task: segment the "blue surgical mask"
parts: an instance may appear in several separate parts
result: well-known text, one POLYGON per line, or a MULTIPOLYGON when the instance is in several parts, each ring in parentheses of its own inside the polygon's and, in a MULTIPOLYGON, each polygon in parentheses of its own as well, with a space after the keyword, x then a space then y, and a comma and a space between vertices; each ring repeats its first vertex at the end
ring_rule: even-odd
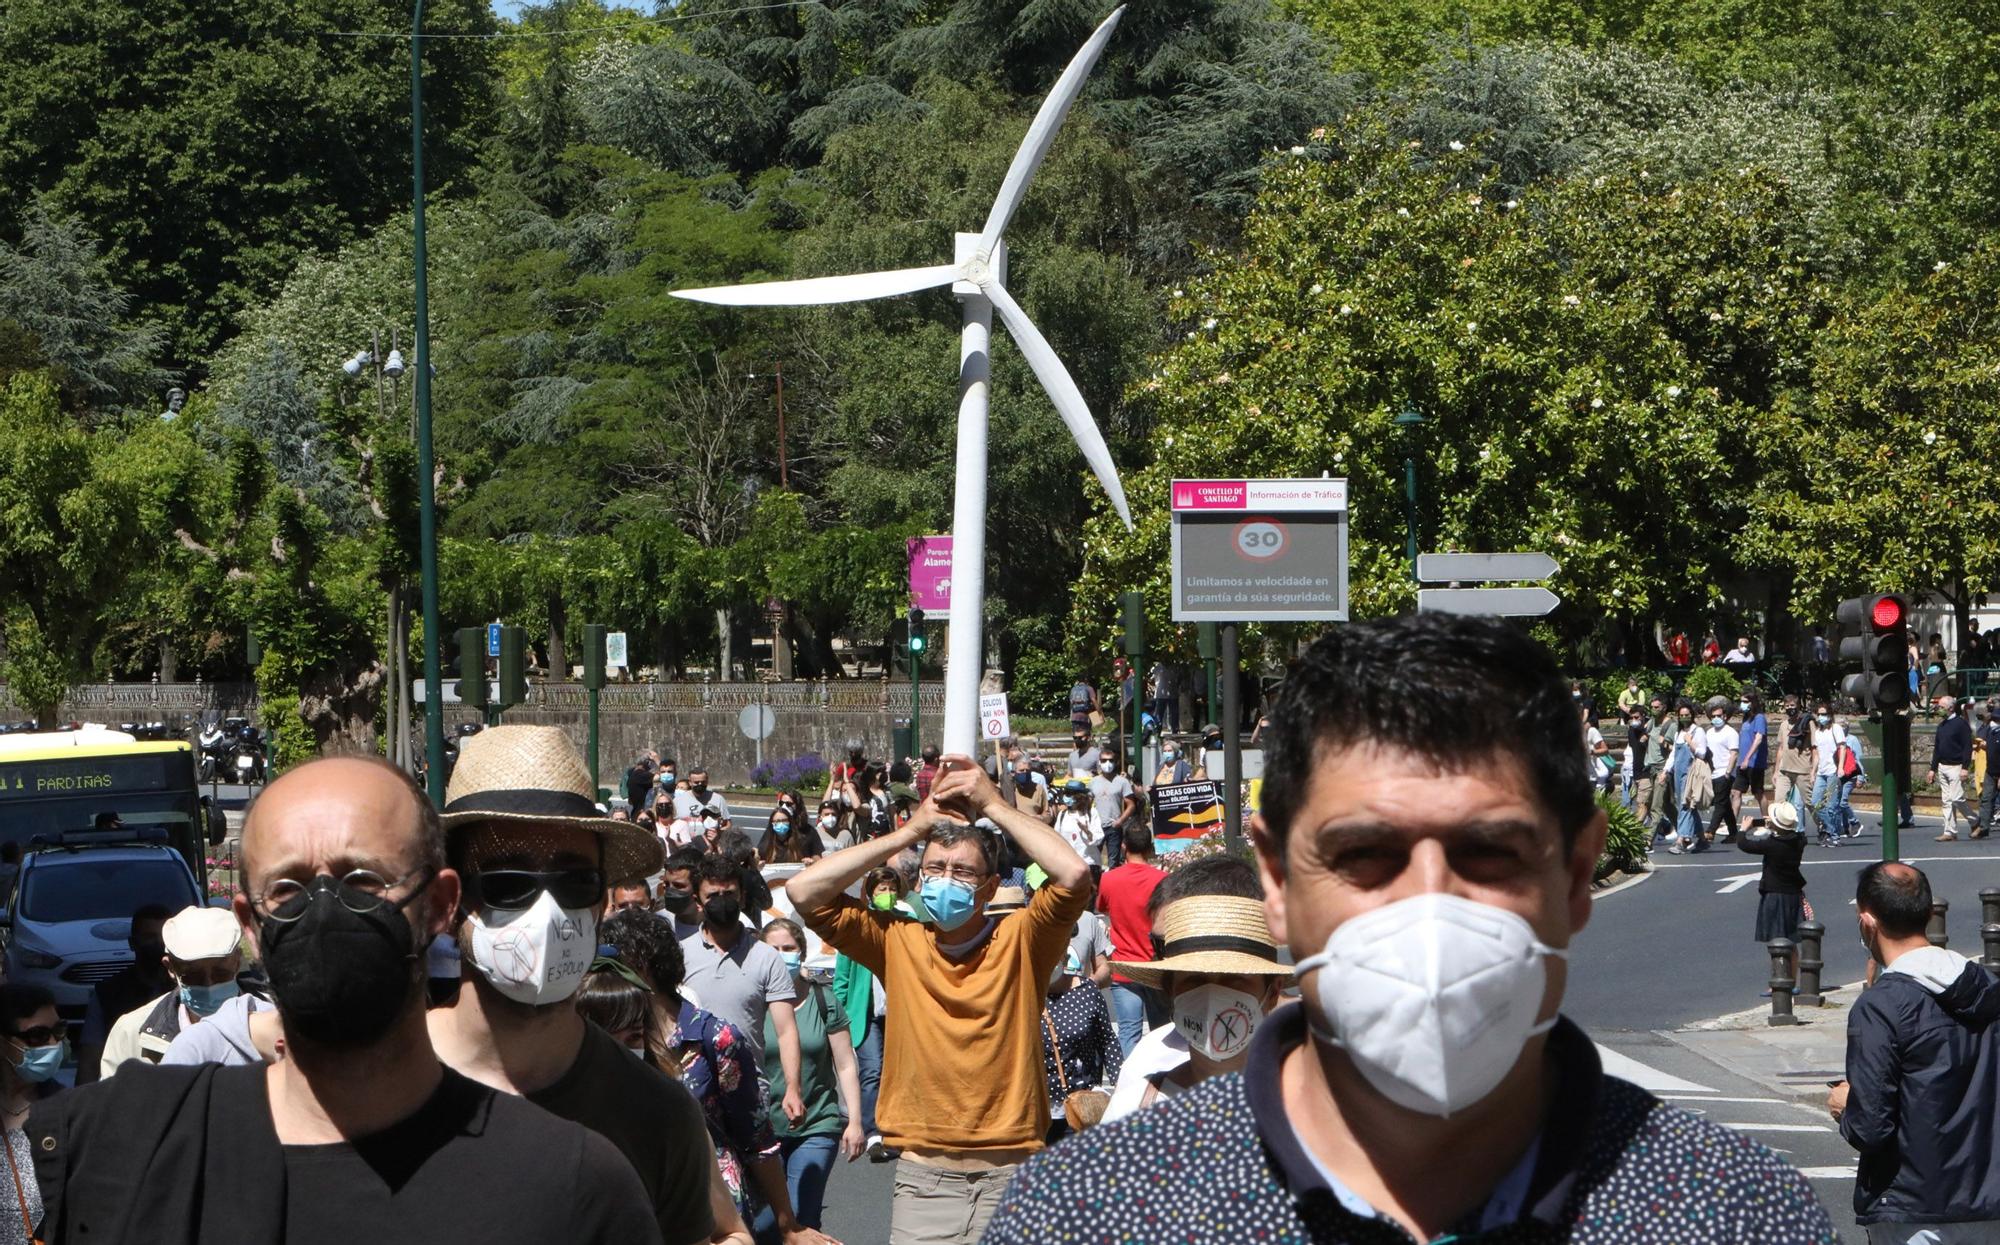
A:
POLYGON ((780 838, 788 837, 791 829, 789 820, 774 820, 769 824, 773 834, 780 838))
POLYGON ((194 1016, 206 1018, 214 1014, 224 1003, 238 994, 240 987, 234 979, 214 985, 197 985, 184 983, 179 986, 179 1000, 194 1016))
POLYGON ((803 966, 803 958, 801 953, 795 951, 781 953, 781 958, 787 971, 792 974, 798 974, 803 966))
POLYGON ((68 1043, 66 1038, 53 1045, 24 1048, 22 1058, 16 1070, 22 1080, 34 1083, 47 1082, 56 1075, 66 1060, 68 1052, 68 1043))
POLYGON ((965 883, 942 877, 924 877, 919 892, 924 907, 930 915, 936 927, 942 931, 954 930, 965 924, 973 914, 976 902, 976 890, 965 883))

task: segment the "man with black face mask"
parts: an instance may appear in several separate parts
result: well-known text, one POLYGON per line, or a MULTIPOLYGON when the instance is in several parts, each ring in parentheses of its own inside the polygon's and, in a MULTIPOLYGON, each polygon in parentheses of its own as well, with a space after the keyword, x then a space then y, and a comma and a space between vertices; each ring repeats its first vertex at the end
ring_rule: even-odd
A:
POLYGON ((78 1047, 77 1084, 86 1084, 98 1080, 99 1059, 111 1025, 128 1012, 168 991, 174 985, 164 965, 165 948, 162 928, 171 914, 164 905, 148 904, 133 911, 127 942, 135 957, 131 965, 95 987, 87 1009, 82 1039, 78 1047))
POLYGON ((689 773, 689 790, 675 792, 673 798, 675 815, 686 818, 714 819, 725 830, 731 827, 732 820, 730 806, 723 796, 709 787, 706 767, 696 766, 689 773))
POLYGON ((259 943, 283 1024, 285 1058, 268 1066, 151 1067, 39 1103, 27 1126, 47 1213, 39 1235, 52 1244, 97 1241, 282 1241, 300 1245, 366 1240, 373 1245, 464 1239, 484 1242, 659 1241, 658 1228, 631 1166, 604 1137, 445 1069, 434 1054, 425 1028, 422 947, 450 924, 460 901, 459 875, 444 865, 442 835, 428 799, 407 775, 372 757, 322 759, 290 770, 261 793, 243 828, 243 890, 232 902, 239 926, 259 943))
POLYGON ((447 859, 464 880, 456 927, 464 983, 455 1006, 429 1012, 429 1035, 440 1060, 476 1082, 525 1099, 610 1140, 638 1172, 662 1240, 688 1245, 708 1240, 713 1227, 708 1173, 716 1164, 698 1105, 683 1088, 635 1059, 612 1036, 582 1020, 573 1000, 598 949, 597 926, 608 885, 643 878, 660 868, 660 841, 634 826, 598 815, 586 763, 558 727, 500 726, 467 741, 446 793, 447 859))
POLYGON ((768 1058, 764 1038, 767 1012, 779 1041, 778 1059, 789 1087, 780 1105, 794 1126, 804 1117, 804 1105, 797 1089, 801 1057, 794 1007, 797 991, 781 957, 742 922, 741 875, 734 861, 718 855, 705 857, 697 875, 697 897, 701 906, 702 926, 698 934, 682 942, 686 982, 696 993, 704 1009, 737 1028, 752 1048, 761 1069, 768 1058))
POLYGON ((702 913, 694 897, 694 878, 704 856, 703 852, 690 848, 682 848, 669 857, 662 867, 659 894, 660 916, 673 922, 675 941, 680 942, 699 933, 702 913))

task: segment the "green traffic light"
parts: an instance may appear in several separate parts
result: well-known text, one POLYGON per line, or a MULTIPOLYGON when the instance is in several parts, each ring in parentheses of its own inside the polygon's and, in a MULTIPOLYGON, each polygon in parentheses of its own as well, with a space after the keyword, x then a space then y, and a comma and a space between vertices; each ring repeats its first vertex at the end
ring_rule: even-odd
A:
POLYGON ((926 639, 920 634, 913 634, 909 642, 909 647, 912 652, 923 652, 926 646, 926 639))

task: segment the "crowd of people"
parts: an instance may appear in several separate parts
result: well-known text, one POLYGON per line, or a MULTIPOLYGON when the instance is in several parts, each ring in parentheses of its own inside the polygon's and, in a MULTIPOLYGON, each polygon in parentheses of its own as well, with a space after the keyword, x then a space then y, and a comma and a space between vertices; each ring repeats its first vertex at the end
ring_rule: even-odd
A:
MULTIPOLYGON (((1590 790, 1606 767, 1573 763, 1577 713, 1547 652, 1515 630, 1481 620, 1420 616, 1339 627, 1310 647, 1281 688, 1266 725, 1262 807, 1246 828, 1252 849, 1163 867, 1146 817, 1147 787, 1196 775, 1207 743, 1135 777, 1080 719, 1066 760, 1047 768, 1015 747, 988 764, 929 750, 906 769, 851 755, 821 791, 783 793, 755 843, 703 771, 648 754, 626 776, 619 810, 600 807, 581 756, 557 729, 506 725, 468 739, 440 812, 403 773, 367 757, 318 759, 276 778, 248 811, 234 910, 136 916, 133 973, 99 988, 89 1035, 97 1084, 55 1089, 64 1035, 51 1002, 28 987, 0 986, 8 1137, 20 1214, 0 1217, 0 1242, 372 1240, 819 1242, 828 1183, 842 1161, 895 1161, 890 1242, 1386 1240, 1517 1229, 1523 1239, 1832 1241, 1825 1214, 1798 1173, 1765 1149, 1603 1073, 1588 1037, 1560 1015, 1568 947, 1584 926, 1605 823, 1590 790), (1661 1155, 1702 1155, 1698 1195, 1661 1155)), ((1686 851, 1735 825, 1715 803, 1763 797, 1758 772, 1823 737, 1837 754, 1836 722, 1764 728, 1754 701, 1679 719, 1652 705, 1631 792, 1686 851)), ((1832 782, 1809 815, 1841 833, 1832 782)))

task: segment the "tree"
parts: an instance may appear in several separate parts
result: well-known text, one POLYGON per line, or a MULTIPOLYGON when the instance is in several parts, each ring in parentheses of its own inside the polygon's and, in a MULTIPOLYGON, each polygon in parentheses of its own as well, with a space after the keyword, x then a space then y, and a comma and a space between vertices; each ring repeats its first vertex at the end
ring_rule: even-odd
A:
POLYGON ((75 219, 52 216, 42 202, 29 204, 18 247, 0 241, 0 380, 15 372, 47 370, 56 378, 65 408, 83 419, 101 418, 122 405, 161 400, 172 374, 158 364, 165 347, 165 335, 156 325, 130 322, 131 296, 112 281, 94 243, 75 219))
MULTIPOLYGON (((10 233, 35 198, 45 195, 105 241, 112 274, 169 330, 174 361, 198 376, 204 355, 227 335, 240 308, 275 287, 301 256, 340 244, 409 203, 407 6, 398 0, 172 0, 109 7, 82 0, 14 0, 0 26, 0 62, 9 66, 9 87, 0 103, 0 229, 10 233)), ((447 187, 468 169, 493 121, 493 44, 474 37, 426 44, 427 172, 434 187, 447 187)), ((495 23, 485 0, 433 0, 424 17, 427 32, 467 35, 493 32, 495 23)))

